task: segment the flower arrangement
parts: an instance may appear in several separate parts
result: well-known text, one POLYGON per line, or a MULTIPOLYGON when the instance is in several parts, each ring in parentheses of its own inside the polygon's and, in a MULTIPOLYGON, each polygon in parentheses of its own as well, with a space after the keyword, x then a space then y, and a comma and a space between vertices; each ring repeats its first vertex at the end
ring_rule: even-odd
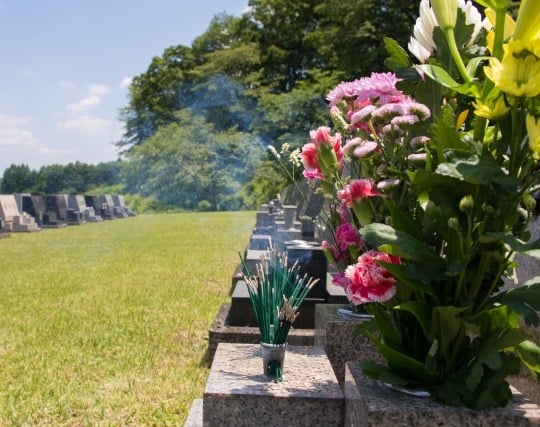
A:
MULTIPOLYGON (((289 268, 286 254, 277 252, 274 248, 270 248, 261 258, 256 274, 252 275, 244 259, 240 256, 242 264, 245 282, 246 281, 251 302, 261 335, 261 344, 284 348, 291 327, 298 315, 298 310, 311 288, 317 283, 319 279, 308 278, 306 274, 302 276, 298 273, 299 265, 297 261, 289 268)), ((282 367, 283 356, 281 360, 276 358, 270 359, 264 371, 278 382, 282 379, 282 367)))
POLYGON ((392 39, 385 39, 390 71, 339 84, 327 97, 333 128, 323 127, 313 131, 299 156, 304 167, 304 177, 324 192, 328 202, 323 219, 331 235, 323 244, 327 257, 339 272, 334 281, 344 287, 351 303, 364 306, 374 317, 359 328, 374 342, 387 364, 362 363, 363 373, 395 386, 416 385, 425 386, 433 397, 448 404, 462 404, 478 409, 505 405, 512 396, 506 378, 525 364, 537 379, 540 375, 540 347, 526 338, 522 324, 540 325, 540 276, 518 286, 512 283, 516 252, 540 258, 540 241, 530 241, 529 227, 540 182, 540 1, 522 0, 515 23, 508 13, 508 0, 476 0, 486 17, 468 0, 421 0, 418 19, 408 47, 417 62, 392 39))

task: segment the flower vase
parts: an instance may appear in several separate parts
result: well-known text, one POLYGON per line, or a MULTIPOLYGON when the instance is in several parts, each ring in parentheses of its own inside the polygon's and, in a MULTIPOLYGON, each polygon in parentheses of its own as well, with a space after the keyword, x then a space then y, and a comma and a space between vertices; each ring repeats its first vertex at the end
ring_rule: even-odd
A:
POLYGON ((264 375, 269 378, 272 378, 276 380, 281 380, 281 377, 283 370, 285 354, 287 343, 280 344, 276 344, 260 342, 262 354, 263 362, 263 367, 264 375))

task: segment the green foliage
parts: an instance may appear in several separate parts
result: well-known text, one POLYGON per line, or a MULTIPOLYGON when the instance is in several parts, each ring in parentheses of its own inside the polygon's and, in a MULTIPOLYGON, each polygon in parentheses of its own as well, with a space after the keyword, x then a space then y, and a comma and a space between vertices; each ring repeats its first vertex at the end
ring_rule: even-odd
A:
POLYGON ((5 170, 3 182, 0 192, 7 193, 22 192, 48 194, 65 193, 75 193, 82 194, 95 187, 118 185, 120 181, 119 173, 120 167, 119 162, 106 162, 95 165, 76 162, 65 165, 55 164, 43 166, 38 171, 32 170, 26 165, 12 165, 5 170))
POLYGON ((250 135, 236 131, 216 132, 211 124, 206 123, 204 119, 187 111, 183 111, 178 114, 178 122, 162 128, 158 132, 142 145, 133 147, 126 155, 127 160, 122 171, 129 192, 141 194, 146 197, 155 197, 158 202, 167 206, 174 206, 187 209, 196 209, 201 202, 210 203, 210 210, 235 210, 242 207, 242 201, 237 195, 243 183, 252 176, 257 166, 262 149, 250 135))

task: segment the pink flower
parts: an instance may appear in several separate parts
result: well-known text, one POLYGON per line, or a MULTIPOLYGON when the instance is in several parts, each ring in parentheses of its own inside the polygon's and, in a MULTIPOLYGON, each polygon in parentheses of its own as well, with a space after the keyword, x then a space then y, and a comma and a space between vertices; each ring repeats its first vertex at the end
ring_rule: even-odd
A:
POLYGON ((328 93, 326 98, 329 102, 331 107, 336 105, 344 99, 356 97, 354 82, 341 82, 332 90, 328 93))
POLYGON ((333 143, 333 139, 331 133, 331 128, 322 126, 317 129, 310 131, 310 138, 312 143, 317 147, 322 144, 328 144, 333 143))
POLYGON ((363 245, 363 243, 358 231, 352 224, 348 223, 343 223, 336 228, 335 233, 335 238, 337 243, 342 251, 346 251, 349 246, 357 246, 359 247, 363 245))
POLYGON ((332 284, 339 286, 345 290, 346 290, 350 283, 349 279, 345 276, 345 273, 338 273, 332 277, 332 284))
POLYGON ((383 302, 389 300, 395 295, 396 289, 396 279, 392 276, 390 272, 376 262, 381 261, 394 264, 398 264, 400 261, 398 257, 390 255, 386 253, 377 251, 368 251, 359 257, 357 264, 346 267, 345 276, 350 282, 346 290, 347 295, 352 304, 361 304, 371 302, 383 302))
POLYGON ((360 158, 365 157, 374 152, 378 149, 378 145, 376 142, 372 141, 364 140, 366 141, 362 141, 354 150, 353 153, 355 156, 360 158))
POLYGON ((389 72, 387 73, 372 73, 370 77, 363 78, 355 81, 358 101, 362 101, 366 99, 373 99, 378 98, 380 103, 384 104, 402 99, 403 93, 394 86, 400 81, 394 73, 389 72))
POLYGON ((338 197, 342 200, 342 204, 348 207, 353 207, 353 203, 360 200, 365 197, 370 197, 379 195, 374 184, 372 180, 366 179, 358 179, 353 181, 338 192, 338 197))

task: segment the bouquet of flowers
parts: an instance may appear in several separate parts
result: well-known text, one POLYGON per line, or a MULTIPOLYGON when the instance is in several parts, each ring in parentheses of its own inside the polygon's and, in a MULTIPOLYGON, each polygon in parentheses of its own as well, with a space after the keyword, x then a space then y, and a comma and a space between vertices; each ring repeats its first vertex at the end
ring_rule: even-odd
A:
POLYGON ((327 95, 334 129, 325 126, 311 132, 309 141, 300 154, 306 179, 317 184, 329 200, 324 220, 332 236, 323 243, 328 257, 340 272, 334 280, 343 286, 352 304, 364 305, 375 318, 361 327, 387 361, 385 366, 366 361, 362 367, 365 374, 396 386, 421 385, 434 397, 449 404, 463 404, 476 409, 505 405, 512 396, 506 378, 526 365, 537 379, 540 374, 540 348, 526 338, 522 324, 540 325, 540 276, 518 286, 510 282, 516 267, 514 255, 521 252, 540 259, 540 241, 530 241, 529 227, 540 186, 540 1, 522 0, 515 23, 508 13, 509 0, 476 0, 486 17, 468 0, 422 0, 418 19, 408 47, 415 60, 392 39, 385 39, 390 71, 341 83, 327 95))

